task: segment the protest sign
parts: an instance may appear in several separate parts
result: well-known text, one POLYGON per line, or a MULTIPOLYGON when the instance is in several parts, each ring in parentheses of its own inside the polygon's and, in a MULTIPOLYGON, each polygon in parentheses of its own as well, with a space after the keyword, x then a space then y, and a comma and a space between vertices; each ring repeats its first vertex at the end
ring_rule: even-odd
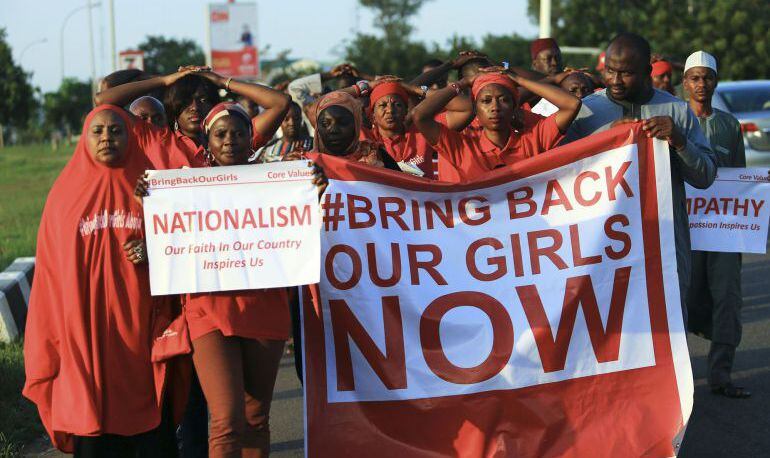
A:
POLYGON ((460 185, 438 183, 321 155, 315 158, 330 178, 322 202, 321 283, 305 290, 302 303, 306 406, 306 452, 308 456, 408 456, 412 457, 673 456, 692 408, 692 378, 682 317, 675 256, 668 145, 642 135, 640 127, 620 127, 491 173, 478 183, 460 185))
POLYGON ((697 189, 686 184, 687 200, 687 208, 690 230, 691 246, 693 250, 721 252, 752 253, 766 253, 768 226, 770 220, 770 205, 766 203, 770 195, 769 177, 766 168, 719 168, 716 180, 708 189, 697 189))
POLYGON ((319 277, 319 232, 320 226, 317 191, 312 182, 312 169, 305 160, 257 165, 152 171, 148 175, 149 196, 144 198, 144 215, 152 294, 157 295, 280 287, 316 283, 319 277))

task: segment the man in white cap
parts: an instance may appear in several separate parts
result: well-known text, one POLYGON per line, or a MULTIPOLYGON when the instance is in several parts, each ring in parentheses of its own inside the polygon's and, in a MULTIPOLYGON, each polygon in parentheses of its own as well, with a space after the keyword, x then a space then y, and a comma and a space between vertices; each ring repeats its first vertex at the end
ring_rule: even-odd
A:
POLYGON ((709 187, 714 181, 716 174, 716 160, 712 151, 687 103, 666 92, 654 89, 652 85, 650 44, 642 37, 631 33, 621 33, 612 40, 607 49, 603 76, 607 88, 585 98, 580 112, 566 134, 564 144, 611 128, 619 122, 643 120, 643 129, 653 137, 665 140, 669 143, 671 162, 671 188, 673 207, 676 259, 683 314, 686 323, 687 313, 685 301, 691 277, 691 255, 689 225, 686 206, 684 182, 701 189, 709 187))
MULTIPOLYGON (((690 330, 712 340, 708 359, 708 380, 713 393, 733 398, 750 397, 750 391, 732 384, 731 374, 736 348, 740 342, 742 331, 740 312, 742 305, 741 278, 741 253, 692 251, 692 277, 687 302, 689 319, 688 324, 690 330)), ((712 98, 718 81, 716 58, 703 51, 697 51, 690 55, 686 61, 683 84, 685 90, 689 95, 689 104, 715 154, 718 167, 746 167, 744 144, 739 122, 730 114, 712 107, 712 98)))

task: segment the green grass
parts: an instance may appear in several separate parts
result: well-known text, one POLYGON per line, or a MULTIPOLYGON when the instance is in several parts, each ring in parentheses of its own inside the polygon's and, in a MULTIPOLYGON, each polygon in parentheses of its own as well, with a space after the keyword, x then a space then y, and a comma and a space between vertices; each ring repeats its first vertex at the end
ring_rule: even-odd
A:
POLYGON ((52 151, 47 145, 32 145, 0 149, 0 270, 4 269, 14 258, 22 256, 34 256, 35 243, 39 221, 48 191, 61 170, 71 155, 71 149, 52 151))
MULTIPOLYGON (((71 148, 54 152, 46 145, 33 145, 0 149, 0 271, 17 257, 34 256, 37 230, 47 194, 56 177, 71 155, 71 148)), ((44 433, 35 406, 20 395, 24 381, 23 348, 21 341, 10 344, 0 344, 0 458, 19 456, 23 445, 35 439, 44 433)))

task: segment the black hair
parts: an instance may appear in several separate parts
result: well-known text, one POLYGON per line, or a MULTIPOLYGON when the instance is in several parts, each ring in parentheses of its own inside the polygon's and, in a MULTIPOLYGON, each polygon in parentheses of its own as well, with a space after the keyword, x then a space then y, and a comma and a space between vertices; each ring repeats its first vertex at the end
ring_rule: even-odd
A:
POLYGON ((614 44, 622 45, 633 50, 644 63, 649 63, 651 59, 651 47, 648 41, 640 35, 628 32, 623 32, 615 36, 609 43, 607 49, 609 49, 614 44))
POLYGON ((432 58, 423 63, 423 68, 426 67, 430 67, 435 68, 440 66, 444 64, 445 63, 441 60, 434 58, 432 58))
POLYGON ((111 88, 132 82, 144 80, 148 77, 142 70, 136 69, 125 69, 116 71, 107 75, 103 79, 103 83, 109 88, 111 88))
MULTIPOLYGON (((169 123, 172 126, 182 112, 192 101, 196 93, 202 92, 211 102, 212 107, 220 102, 219 90, 215 84, 205 78, 194 75, 187 75, 177 81, 166 90, 163 101, 169 123)), ((207 113, 200 113, 201 117, 205 117, 207 113)))

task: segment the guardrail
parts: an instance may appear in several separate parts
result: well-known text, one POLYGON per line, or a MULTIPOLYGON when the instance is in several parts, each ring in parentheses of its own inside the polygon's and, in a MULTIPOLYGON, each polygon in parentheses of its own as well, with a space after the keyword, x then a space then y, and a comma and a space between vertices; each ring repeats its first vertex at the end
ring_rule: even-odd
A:
POLYGON ((23 335, 25 327, 31 286, 34 273, 35 263, 35 257, 15 258, 13 263, 0 273, 0 342, 10 343, 23 335))

